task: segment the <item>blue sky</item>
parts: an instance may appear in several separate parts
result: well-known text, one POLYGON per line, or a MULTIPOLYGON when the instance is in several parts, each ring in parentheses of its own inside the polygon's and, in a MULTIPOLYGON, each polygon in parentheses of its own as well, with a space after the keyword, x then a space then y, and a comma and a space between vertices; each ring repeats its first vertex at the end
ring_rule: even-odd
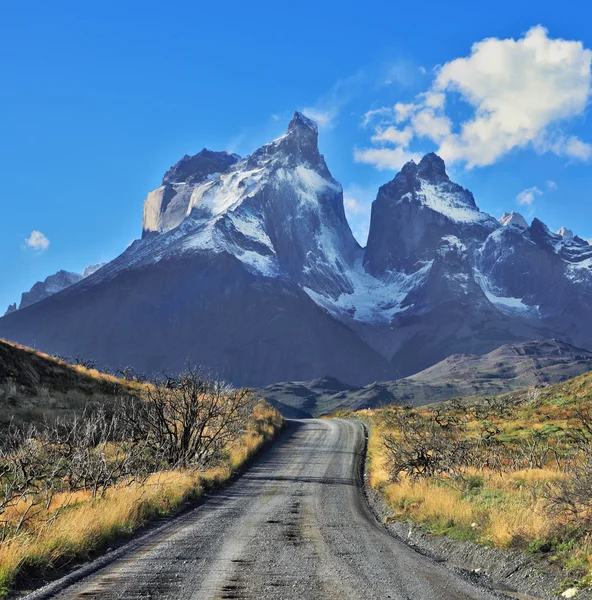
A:
POLYGON ((142 202, 149 190, 158 186, 163 173, 184 154, 206 148, 231 150, 243 155, 283 132, 295 108, 317 117, 321 126, 321 149, 334 176, 343 184, 352 227, 362 242, 369 218, 369 206, 379 186, 392 178, 403 160, 437 149, 445 156, 452 178, 472 190, 480 207, 498 217, 505 210, 519 210, 528 218, 539 217, 554 230, 565 225, 587 239, 592 237, 592 127, 589 114, 592 9, 587 2, 526 2, 502 0, 488 6, 473 2, 265 2, 117 2, 10 2, 2 8, 3 34, 0 40, 0 203, 0 312, 35 282, 60 269, 81 271, 86 265, 115 258, 141 231, 142 202))

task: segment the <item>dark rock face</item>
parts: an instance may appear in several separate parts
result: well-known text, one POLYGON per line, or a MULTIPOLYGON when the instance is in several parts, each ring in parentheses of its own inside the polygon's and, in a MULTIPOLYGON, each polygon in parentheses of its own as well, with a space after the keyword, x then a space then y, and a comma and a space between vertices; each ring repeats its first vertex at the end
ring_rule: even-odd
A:
POLYGON ((17 306, 16 303, 12 303, 14 304, 9 305, 5 313, 5 315, 11 314, 11 313, 16 311, 17 310, 17 306))
MULTIPOLYGON (((592 349, 592 246, 569 232, 553 233, 536 218, 529 227, 519 215, 506 215, 500 222, 479 210, 471 193, 449 179, 443 161, 433 153, 405 165, 392 181, 382 186, 373 205, 368 246, 363 251, 353 237, 345 215, 341 185, 333 178, 318 147, 318 129, 311 120, 296 112, 285 134, 244 158, 206 151, 184 158, 165 175, 162 186, 149 193, 144 206, 143 236, 112 262, 56 294, 0 319, 0 336, 61 354, 89 356, 105 367, 133 366, 147 373, 180 368, 186 359, 205 364, 237 384, 266 385, 276 381, 303 381, 328 376, 356 385, 408 376, 455 354, 486 354, 503 344, 517 344, 537 339, 554 338, 592 349)), ((330 378, 314 382, 315 397, 344 394, 349 391, 330 378)), ((361 394, 366 398, 391 398, 392 390, 380 385, 361 394)), ((311 412, 313 400, 307 399, 297 410, 311 412)))
POLYGON ((165 260, 144 268, 120 271, 112 280, 95 285, 85 281, 62 294, 5 317, 2 323, 2 335, 28 345, 33 344, 47 352, 92 358, 104 367, 117 368, 131 364, 140 372, 151 374, 182 369, 186 359, 206 366, 236 384, 254 386, 266 384, 276 379, 302 379, 312 373, 314 377, 331 376, 356 384, 364 382, 366 378, 383 379, 387 372, 386 360, 368 347, 348 328, 319 307, 295 284, 279 279, 262 280, 249 273, 237 259, 224 253, 214 256, 195 255, 175 260, 165 260))
POLYGON ((382 186, 372 207, 370 230, 364 261, 365 266, 371 274, 380 277, 390 270, 401 270, 409 273, 417 270, 434 257, 434 250, 445 235, 454 235, 468 245, 484 240, 490 232, 498 226, 493 218, 479 212, 471 192, 450 181, 441 158, 432 153, 425 156, 417 166, 413 161, 406 164, 392 181, 382 186))
POLYGON ((192 156, 186 155, 177 163, 167 171, 163 177, 162 184, 176 184, 183 183, 194 184, 203 182, 210 176, 218 173, 222 173, 226 171, 240 159, 238 155, 225 152, 217 152, 208 150, 204 148, 202 151, 192 156))

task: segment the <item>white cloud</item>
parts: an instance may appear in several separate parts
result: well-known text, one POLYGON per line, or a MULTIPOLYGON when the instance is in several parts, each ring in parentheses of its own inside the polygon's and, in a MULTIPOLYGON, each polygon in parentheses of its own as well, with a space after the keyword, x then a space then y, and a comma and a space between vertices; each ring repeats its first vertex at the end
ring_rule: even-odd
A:
POLYGON ((364 88, 364 84, 366 77, 364 72, 360 71, 348 77, 342 78, 336 81, 327 92, 320 96, 312 105, 299 110, 306 116, 314 120, 321 129, 330 129, 335 126, 337 118, 342 108, 346 105, 364 88))
MULTIPOLYGON (((411 126, 415 138, 427 138, 439 145, 438 152, 448 162, 463 162, 468 168, 493 164, 512 150, 530 147, 540 153, 549 152, 576 160, 586 161, 592 159, 592 145, 564 131, 570 120, 584 115, 592 93, 592 51, 585 48, 581 42, 550 38, 545 27, 532 27, 520 40, 488 38, 474 44, 468 57, 454 59, 438 68, 430 89, 416 97, 415 102, 375 109, 370 113, 390 119, 390 123, 381 120, 380 132, 395 122, 403 130, 402 123, 411 126), (458 96, 469 107, 469 116, 463 122, 453 122, 446 110, 447 100, 458 96)), ((378 154, 377 168, 384 168, 383 154, 378 154)), ((365 123, 369 122, 367 113, 365 123)))
POLYGON ((41 231, 33 230, 29 237, 25 239, 26 246, 38 251, 43 252, 50 246, 50 241, 41 231))
POLYGON ((392 115, 393 109, 389 107, 383 107, 378 109, 372 109, 366 112, 363 116, 362 123, 364 127, 366 127, 375 120, 380 117, 388 117, 392 115))
POLYGON ((398 123, 408 120, 412 114, 416 111, 417 105, 413 103, 403 103, 399 102, 395 104, 394 109, 395 121, 398 123))
POLYGON ((558 189, 558 185, 555 181, 551 180, 549 180, 546 182, 546 186, 549 191, 553 191, 558 189))
POLYGON ((442 115, 438 115, 432 108, 426 108, 416 113, 411 119, 411 123, 415 134, 419 137, 426 137, 437 143, 441 142, 450 136, 452 123, 448 117, 442 115))
POLYGON ((371 140, 374 142, 388 142, 405 147, 409 144, 414 134, 412 128, 408 127, 403 130, 400 130, 393 126, 390 126, 383 130, 377 129, 376 134, 372 136, 371 140))
POLYGON ((355 149, 354 154, 355 161, 374 165, 377 169, 382 170, 388 169, 395 170, 400 169, 403 165, 411 160, 420 161, 421 155, 417 153, 407 151, 404 147, 399 146, 392 149, 388 148, 373 148, 355 149))
POLYGON ((536 197, 541 196, 543 193, 538 187, 534 186, 524 190, 517 194, 516 199, 519 204, 528 206, 532 205, 536 197))

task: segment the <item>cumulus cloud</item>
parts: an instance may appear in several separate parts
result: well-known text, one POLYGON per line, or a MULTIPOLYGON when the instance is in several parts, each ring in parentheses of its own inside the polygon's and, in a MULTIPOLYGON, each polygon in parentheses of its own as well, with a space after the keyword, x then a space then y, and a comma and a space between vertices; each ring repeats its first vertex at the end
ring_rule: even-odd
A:
POLYGON ((546 182, 546 186, 549 191, 553 191, 558 189, 558 185, 555 181, 551 180, 549 180, 546 182))
POLYGON ((393 126, 390 126, 383 130, 378 128, 375 134, 371 138, 373 142, 390 142, 396 145, 407 147, 410 141, 412 140, 414 133, 411 127, 408 127, 403 130, 400 130, 393 126))
POLYGON ((385 169, 395 170, 400 169, 403 165, 411 160, 419 161, 421 158, 421 154, 407 151, 404 147, 399 146, 394 148, 375 148, 355 149, 354 154, 355 161, 374 165, 380 170, 387 170, 385 169))
POLYGON ((31 248, 40 252, 44 252, 50 246, 50 241, 41 231, 33 230, 28 238, 25 239, 25 243, 27 247, 31 248))
POLYGON ((538 187, 534 186, 524 190, 517 194, 516 199, 519 204, 528 206, 532 205, 536 197, 541 196, 543 193, 538 187))
MULTIPOLYGON (((550 38, 545 27, 532 27, 520 40, 488 38, 474 44, 469 56, 452 60, 437 69, 430 89, 416 97, 414 102, 375 109, 366 113, 363 122, 365 127, 374 122, 375 132, 371 142, 378 145, 392 144, 399 155, 414 140, 424 138, 438 144, 438 153, 447 161, 465 163, 468 168, 493 164, 512 150, 530 147, 540 153, 552 153, 575 160, 586 161, 592 159, 592 145, 564 131, 571 120, 584 114, 592 92, 592 51, 585 48, 581 42, 550 38), (460 98, 469 110, 467 119, 460 122, 453 121, 446 109, 450 100, 460 98), (401 132, 410 127, 413 135, 410 141, 390 140, 379 136, 395 123, 401 132)), ((377 168, 385 168, 385 152, 375 153, 377 168)), ((358 157, 372 157, 370 149, 355 152, 358 157)))

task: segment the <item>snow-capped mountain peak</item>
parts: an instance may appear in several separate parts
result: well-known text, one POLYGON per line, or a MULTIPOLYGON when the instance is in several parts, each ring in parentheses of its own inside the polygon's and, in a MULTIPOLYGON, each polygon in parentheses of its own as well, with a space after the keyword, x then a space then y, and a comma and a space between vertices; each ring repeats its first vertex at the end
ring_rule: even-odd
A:
POLYGON ((557 231, 557 234, 561 236, 564 240, 570 240, 574 238, 574 234, 572 230, 568 229, 564 226, 557 231))
POLYGON ((435 248, 443 237, 453 234, 464 243, 467 238, 483 239, 499 226, 496 220, 479 210, 471 192, 451 181, 446 172, 444 161, 434 153, 429 153, 417 164, 413 161, 406 163, 392 181, 382 186, 373 205, 368 245, 366 250, 365 263, 369 271, 376 276, 392 270, 415 271, 427 261, 433 259, 435 248))
POLYGON ((504 226, 513 226, 518 227, 522 229, 528 229, 528 224, 525 218, 521 214, 514 211, 512 211, 509 213, 505 212, 499 220, 499 223, 504 226))
POLYGON ((130 364, 147 371, 181 366, 187 357, 214 367, 222 366, 233 381, 247 384, 285 380, 303 380, 329 373, 363 381, 400 376, 427 367, 453 352, 485 352, 504 342, 558 336, 578 345, 592 347, 592 246, 567 230, 555 233, 537 218, 529 226, 519 213, 505 214, 500 221, 479 210, 472 193, 449 179, 443 159, 434 154, 406 164, 392 180, 381 187, 373 204, 367 249, 360 248, 352 235, 344 213, 342 187, 332 176, 318 147, 319 132, 313 121, 296 112, 285 133, 244 158, 205 150, 192 157, 185 157, 164 175, 163 185, 149 194, 144 207, 144 236, 108 265, 48 300, 0 319, 0 335, 66 354, 91 354, 109 364, 130 364))
POLYGON ((144 233, 151 241, 130 250, 128 258, 135 264, 149 256, 154 260, 189 252, 225 252, 235 257, 256 274, 275 277, 284 274, 315 290, 321 290, 333 296, 352 288, 347 268, 359 257, 360 249, 351 232, 344 212, 342 187, 332 176, 318 147, 318 131, 316 123, 296 111, 284 135, 266 144, 248 156, 235 162, 224 171, 199 182, 168 183, 149 194, 144 207, 144 233), (151 240, 159 232, 158 241, 151 240))

